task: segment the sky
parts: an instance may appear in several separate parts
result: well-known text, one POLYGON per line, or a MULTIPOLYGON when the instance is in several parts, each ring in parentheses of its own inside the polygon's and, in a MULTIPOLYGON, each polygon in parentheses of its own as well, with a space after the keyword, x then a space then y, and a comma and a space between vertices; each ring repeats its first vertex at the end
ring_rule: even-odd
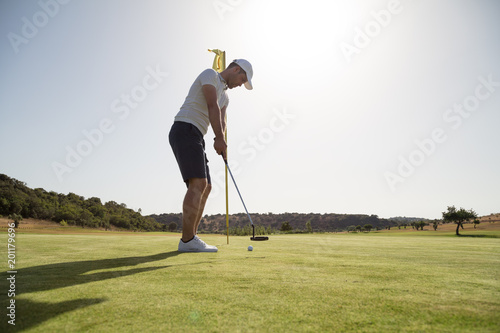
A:
MULTIPOLYGON (((196 76, 211 65, 215 55, 207 49, 226 50, 227 63, 240 57, 251 61, 254 71, 252 92, 242 87, 229 90, 228 125, 228 155, 232 172, 250 213, 309 213, 374 214, 385 218, 397 216, 439 218, 449 205, 473 209, 480 215, 500 212, 500 129, 500 2, 494 0, 380 1, 148 0, 1 0, 0 11, 0 172, 27 183, 28 187, 101 198, 102 202, 115 201, 144 214, 180 213, 186 188, 168 142, 168 131, 196 76)), ((225 214, 224 163, 212 148, 213 134, 211 128, 205 137, 213 188, 204 213, 225 214)), ((229 185, 229 213, 245 212, 231 181, 229 185)))

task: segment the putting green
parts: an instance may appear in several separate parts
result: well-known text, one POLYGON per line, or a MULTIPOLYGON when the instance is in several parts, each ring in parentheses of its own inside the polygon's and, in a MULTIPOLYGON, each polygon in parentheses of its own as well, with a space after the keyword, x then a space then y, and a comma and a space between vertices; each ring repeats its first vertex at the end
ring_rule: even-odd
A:
MULTIPOLYGON (((148 234, 91 233, 82 235, 20 234, 16 235, 16 329, 24 328, 26 332, 182 332, 323 332, 500 332, 500 239, 485 237, 455 237, 447 233, 437 236, 403 233, 271 235, 268 242, 251 242, 248 237, 231 237, 229 246, 225 236, 201 235, 203 240, 220 248, 218 253, 176 253, 178 235, 148 234), (254 247, 253 251, 246 250, 250 244, 254 247)), ((2 247, 6 248, 7 234, 1 234, 2 247)), ((4 313, 1 328, 9 327, 4 313)), ((2 290, 9 290, 3 278, 2 290)), ((2 306, 5 313, 7 304, 4 299, 2 306)))

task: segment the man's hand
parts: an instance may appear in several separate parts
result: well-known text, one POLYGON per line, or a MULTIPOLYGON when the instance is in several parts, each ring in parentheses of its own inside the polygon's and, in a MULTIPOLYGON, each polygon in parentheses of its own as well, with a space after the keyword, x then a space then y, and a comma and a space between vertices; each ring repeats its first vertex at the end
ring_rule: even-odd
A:
POLYGON ((227 149, 227 145, 223 137, 216 137, 214 140, 214 149, 216 150, 217 154, 222 155, 225 160, 226 158, 225 154, 227 149))

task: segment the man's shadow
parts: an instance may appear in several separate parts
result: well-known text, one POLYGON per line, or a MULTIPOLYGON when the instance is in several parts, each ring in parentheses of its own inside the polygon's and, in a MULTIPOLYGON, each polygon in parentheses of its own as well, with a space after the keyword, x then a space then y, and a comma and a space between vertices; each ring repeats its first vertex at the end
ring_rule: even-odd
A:
POLYGON ((168 259, 179 254, 176 250, 169 252, 147 256, 129 257, 119 258, 69 262, 57 263, 31 267, 18 270, 17 276, 19 283, 19 294, 50 290, 97 281, 105 280, 169 267, 171 266, 158 266, 152 267, 132 268, 116 271, 111 269, 134 266, 141 264, 168 259), (103 270, 112 270, 108 271, 98 272, 86 274, 93 271, 100 271, 103 270))
MULTIPOLYGON (((0 330, 4 332, 14 329, 17 331, 35 326, 47 320, 67 312, 104 302, 106 298, 85 299, 85 298, 57 303, 36 302, 19 296, 28 293, 52 290, 91 282, 100 281, 171 267, 171 265, 167 265, 151 267, 138 267, 126 269, 112 270, 117 268, 135 266, 146 263, 163 260, 176 256, 180 252, 172 251, 153 255, 108 259, 68 262, 43 265, 19 269, 15 275, 15 298, 16 315, 15 326, 9 325, 5 318, 0 325, 0 330), (3 326, 7 330, 1 329, 3 326)), ((2 290, 9 290, 8 280, 9 274, 2 278, 2 290)), ((2 308, 6 309, 10 304, 8 299, 5 303, 0 301, 2 308)))

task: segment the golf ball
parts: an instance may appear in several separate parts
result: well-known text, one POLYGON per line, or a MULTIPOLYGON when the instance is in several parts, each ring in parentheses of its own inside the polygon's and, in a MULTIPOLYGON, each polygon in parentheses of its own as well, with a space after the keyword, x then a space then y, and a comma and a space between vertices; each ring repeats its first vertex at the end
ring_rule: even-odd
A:
POLYGON ((253 251, 253 246, 249 245, 251 246, 248 246, 248 251, 253 251))

